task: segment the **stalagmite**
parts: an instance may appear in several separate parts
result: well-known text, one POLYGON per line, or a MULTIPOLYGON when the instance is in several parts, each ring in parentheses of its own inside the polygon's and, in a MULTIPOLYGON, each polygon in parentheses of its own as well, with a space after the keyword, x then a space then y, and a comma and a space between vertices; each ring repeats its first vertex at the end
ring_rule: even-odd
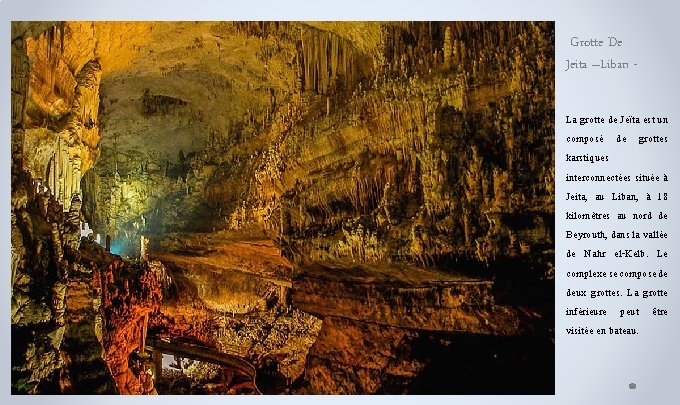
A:
POLYGON ((54 248, 55 259, 57 263, 61 262, 63 258, 63 250, 61 238, 58 227, 57 223, 53 222, 51 225, 51 232, 53 248, 54 248))

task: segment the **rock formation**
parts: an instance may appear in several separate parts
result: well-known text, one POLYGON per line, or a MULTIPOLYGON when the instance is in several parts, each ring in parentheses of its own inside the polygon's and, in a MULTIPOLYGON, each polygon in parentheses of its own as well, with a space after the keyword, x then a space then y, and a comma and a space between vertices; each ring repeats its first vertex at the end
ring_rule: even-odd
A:
POLYGON ((441 359, 478 363, 478 371, 496 376, 515 368, 518 381, 489 383, 488 392, 552 393, 554 268, 554 23, 544 22, 16 22, 12 24, 12 390, 18 393, 84 392, 155 393, 154 377, 163 389, 185 392, 369 393, 484 392, 461 376, 460 384, 440 385, 441 359), (157 352, 149 355, 145 336, 235 355, 260 372, 254 382, 226 366, 198 362, 185 370, 180 360, 166 380, 157 352))

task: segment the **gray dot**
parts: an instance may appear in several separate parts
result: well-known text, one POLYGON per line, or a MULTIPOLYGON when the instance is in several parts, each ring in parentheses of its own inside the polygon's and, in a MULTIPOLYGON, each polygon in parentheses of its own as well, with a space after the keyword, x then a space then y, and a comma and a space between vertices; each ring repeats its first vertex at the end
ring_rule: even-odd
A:
POLYGON ((629 385, 629 389, 633 390, 636 389, 636 384, 634 383, 630 383, 629 385))

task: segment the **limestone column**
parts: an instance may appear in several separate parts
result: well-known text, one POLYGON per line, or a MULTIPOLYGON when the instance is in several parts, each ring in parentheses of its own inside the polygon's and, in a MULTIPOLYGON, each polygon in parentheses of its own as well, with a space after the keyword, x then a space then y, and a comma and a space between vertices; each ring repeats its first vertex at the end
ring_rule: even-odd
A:
POLYGON ((55 150, 52 161, 51 172, 50 171, 51 179, 50 186, 51 190, 51 194, 58 198, 58 181, 57 183, 58 176, 59 164, 58 143, 57 139, 57 147, 55 150))
POLYGON ((73 193, 81 194, 81 187, 80 185, 82 176, 82 172, 81 168, 82 164, 80 157, 73 157, 73 180, 72 185, 73 193))
POLYGON ((288 306, 288 292, 287 287, 283 285, 279 285, 279 289, 278 294, 279 292, 278 302, 280 307, 284 307, 284 308, 288 306))
MULTIPOLYGON (((12 129, 11 136, 12 158, 12 163, 23 168, 24 141, 23 118, 25 105, 25 101, 28 90, 28 78, 30 70, 30 66, 26 48, 25 39, 18 37, 12 41, 11 52, 11 125, 12 129)), ((11 36, 14 37, 14 32, 11 36)))
POLYGON ((65 161, 64 178, 64 209, 67 210, 70 208, 70 203, 72 195, 72 168, 71 161, 67 152, 65 161))
POLYGON ((445 30, 444 39, 444 47, 443 51, 444 55, 444 64, 445 68, 451 68, 451 63, 453 46, 452 41, 453 43, 451 27, 447 26, 445 30))
POLYGON ((148 261, 148 247, 149 239, 144 236, 141 236, 140 239, 141 243, 140 244, 140 258, 143 260, 148 261))
POLYGON ((139 351, 142 356, 145 352, 146 343, 146 339, 148 323, 148 314, 145 314, 141 321, 142 322, 140 342, 140 347, 139 351))
POLYGON ((162 353, 157 349, 153 349, 152 354, 154 379, 157 380, 162 377, 162 353))
POLYGON ((64 188, 64 173, 65 169, 64 167, 65 161, 62 149, 60 144, 58 151, 59 158, 58 161, 58 167, 57 172, 58 178, 57 191, 56 195, 59 202, 64 206, 65 197, 64 188))

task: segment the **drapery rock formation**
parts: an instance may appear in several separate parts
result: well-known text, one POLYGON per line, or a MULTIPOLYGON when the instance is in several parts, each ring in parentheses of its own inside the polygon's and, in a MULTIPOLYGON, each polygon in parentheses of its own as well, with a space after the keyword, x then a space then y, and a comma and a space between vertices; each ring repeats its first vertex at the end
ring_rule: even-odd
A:
MULTIPOLYGON (((495 375, 516 367, 524 385, 498 383, 488 391, 552 392, 553 382, 541 376, 552 373, 554 258, 554 23, 544 22, 17 22, 12 24, 12 279, 13 391, 18 392, 82 392, 152 393, 160 366, 147 358, 146 335, 236 355, 260 371, 258 381, 243 382, 224 366, 189 367, 187 384, 220 374, 210 387, 183 387, 182 392, 240 392, 246 383, 252 392, 385 393, 437 391, 438 358, 474 360, 478 351, 481 371, 495 375), (519 347, 515 356, 506 348, 519 347)), ((445 387, 459 393, 467 383, 445 387)))

